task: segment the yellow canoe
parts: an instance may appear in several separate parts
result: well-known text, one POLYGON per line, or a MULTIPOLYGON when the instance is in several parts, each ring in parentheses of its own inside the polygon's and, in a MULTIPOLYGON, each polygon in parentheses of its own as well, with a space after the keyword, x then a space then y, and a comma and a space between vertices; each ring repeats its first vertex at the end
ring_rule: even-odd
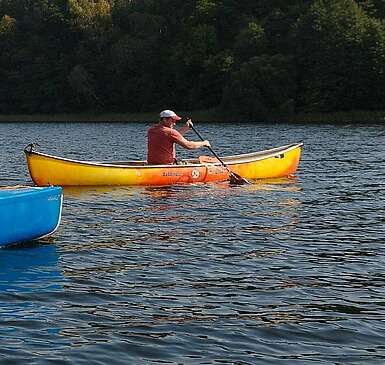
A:
MULTIPOLYGON (((148 165, 146 161, 106 162, 80 161, 41 153, 34 150, 34 145, 30 144, 24 149, 31 178, 37 186, 55 185, 60 186, 96 186, 119 185, 165 185, 185 183, 201 183, 217 181, 224 181, 229 179, 229 173, 218 160, 207 156, 201 156, 197 159, 185 159, 174 165, 148 165)), ((231 171, 249 180, 271 178, 289 177, 296 172, 300 159, 303 143, 299 142, 288 145, 252 153, 223 157, 223 161, 231 171)))

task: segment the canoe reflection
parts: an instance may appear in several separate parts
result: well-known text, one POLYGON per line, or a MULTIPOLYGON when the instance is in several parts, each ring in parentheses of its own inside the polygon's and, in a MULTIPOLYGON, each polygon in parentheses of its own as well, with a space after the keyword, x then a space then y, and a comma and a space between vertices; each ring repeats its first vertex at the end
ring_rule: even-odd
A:
POLYGON ((67 186, 63 188, 63 192, 65 196, 86 199, 94 199, 95 197, 99 197, 104 194, 109 194, 114 199, 120 200, 121 199, 127 199, 127 197, 138 193, 142 190, 142 188, 123 186, 67 186))
MULTIPOLYGON (((155 238, 162 242, 184 239, 186 232, 199 238, 225 234, 232 238, 236 236, 243 240, 245 235, 255 235, 255 233, 272 234, 292 231, 299 223, 301 200, 298 193, 303 189, 296 179, 273 179, 266 181, 258 181, 249 185, 231 185, 227 182, 200 184, 140 187, 64 187, 64 193, 67 203, 65 210, 66 232, 62 242, 69 242, 75 237, 78 244, 76 250, 94 247, 129 247, 137 242, 142 244, 155 238), (228 221, 233 222, 227 227, 228 221)), ((74 249, 70 243, 70 250, 74 249)))

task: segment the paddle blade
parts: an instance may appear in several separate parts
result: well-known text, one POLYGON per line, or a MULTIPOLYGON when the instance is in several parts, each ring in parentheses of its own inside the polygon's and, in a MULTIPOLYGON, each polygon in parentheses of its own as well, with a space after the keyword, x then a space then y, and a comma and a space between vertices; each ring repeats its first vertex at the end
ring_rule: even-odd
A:
POLYGON ((248 180, 233 172, 231 172, 229 176, 230 184, 238 185, 249 184, 251 183, 248 180))

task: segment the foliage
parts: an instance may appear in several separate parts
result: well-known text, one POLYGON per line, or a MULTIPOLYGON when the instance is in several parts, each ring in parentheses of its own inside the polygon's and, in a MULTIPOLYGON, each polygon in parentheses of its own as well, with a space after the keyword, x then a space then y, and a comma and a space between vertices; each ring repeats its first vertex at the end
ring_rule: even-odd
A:
POLYGON ((224 94, 224 107, 228 108, 233 113, 243 117, 250 118, 264 119, 270 116, 290 115, 293 111, 293 103, 295 91, 294 73, 291 69, 291 62, 284 56, 280 54, 272 55, 262 54, 264 55, 252 57, 248 62, 243 63, 239 71, 233 74, 230 82, 224 94), (242 108, 238 107, 242 104, 242 108))
POLYGON ((325 1, 319 0, 303 16, 297 25, 297 44, 296 57, 301 76, 297 95, 300 107, 308 110, 325 112, 339 110, 348 110, 354 108, 366 108, 381 102, 375 94, 372 83, 374 79, 384 80, 383 45, 384 28, 382 23, 370 17, 352 0, 325 1))
POLYGON ((14 33, 16 29, 16 20, 13 18, 7 15, 3 15, 3 16, 0 20, 0 34, 5 36, 8 34, 14 33))
POLYGON ((0 0, 0 108, 2 113, 26 113, 80 111, 145 111, 159 108, 194 109, 221 107, 246 118, 260 118, 304 112, 329 112, 361 108, 376 110, 385 109, 385 1, 379 0, 105 0, 0 0))

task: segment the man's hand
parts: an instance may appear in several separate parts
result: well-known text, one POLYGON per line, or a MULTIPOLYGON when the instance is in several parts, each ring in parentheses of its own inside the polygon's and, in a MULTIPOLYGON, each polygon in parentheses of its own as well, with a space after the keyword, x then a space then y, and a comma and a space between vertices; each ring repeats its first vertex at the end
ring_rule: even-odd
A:
POLYGON ((202 143, 204 147, 209 147, 207 148, 211 147, 210 142, 208 140, 204 140, 203 142, 202 140, 202 143))
POLYGON ((185 126, 190 129, 193 125, 193 123, 191 119, 192 118, 188 118, 186 122, 185 121, 185 126))

